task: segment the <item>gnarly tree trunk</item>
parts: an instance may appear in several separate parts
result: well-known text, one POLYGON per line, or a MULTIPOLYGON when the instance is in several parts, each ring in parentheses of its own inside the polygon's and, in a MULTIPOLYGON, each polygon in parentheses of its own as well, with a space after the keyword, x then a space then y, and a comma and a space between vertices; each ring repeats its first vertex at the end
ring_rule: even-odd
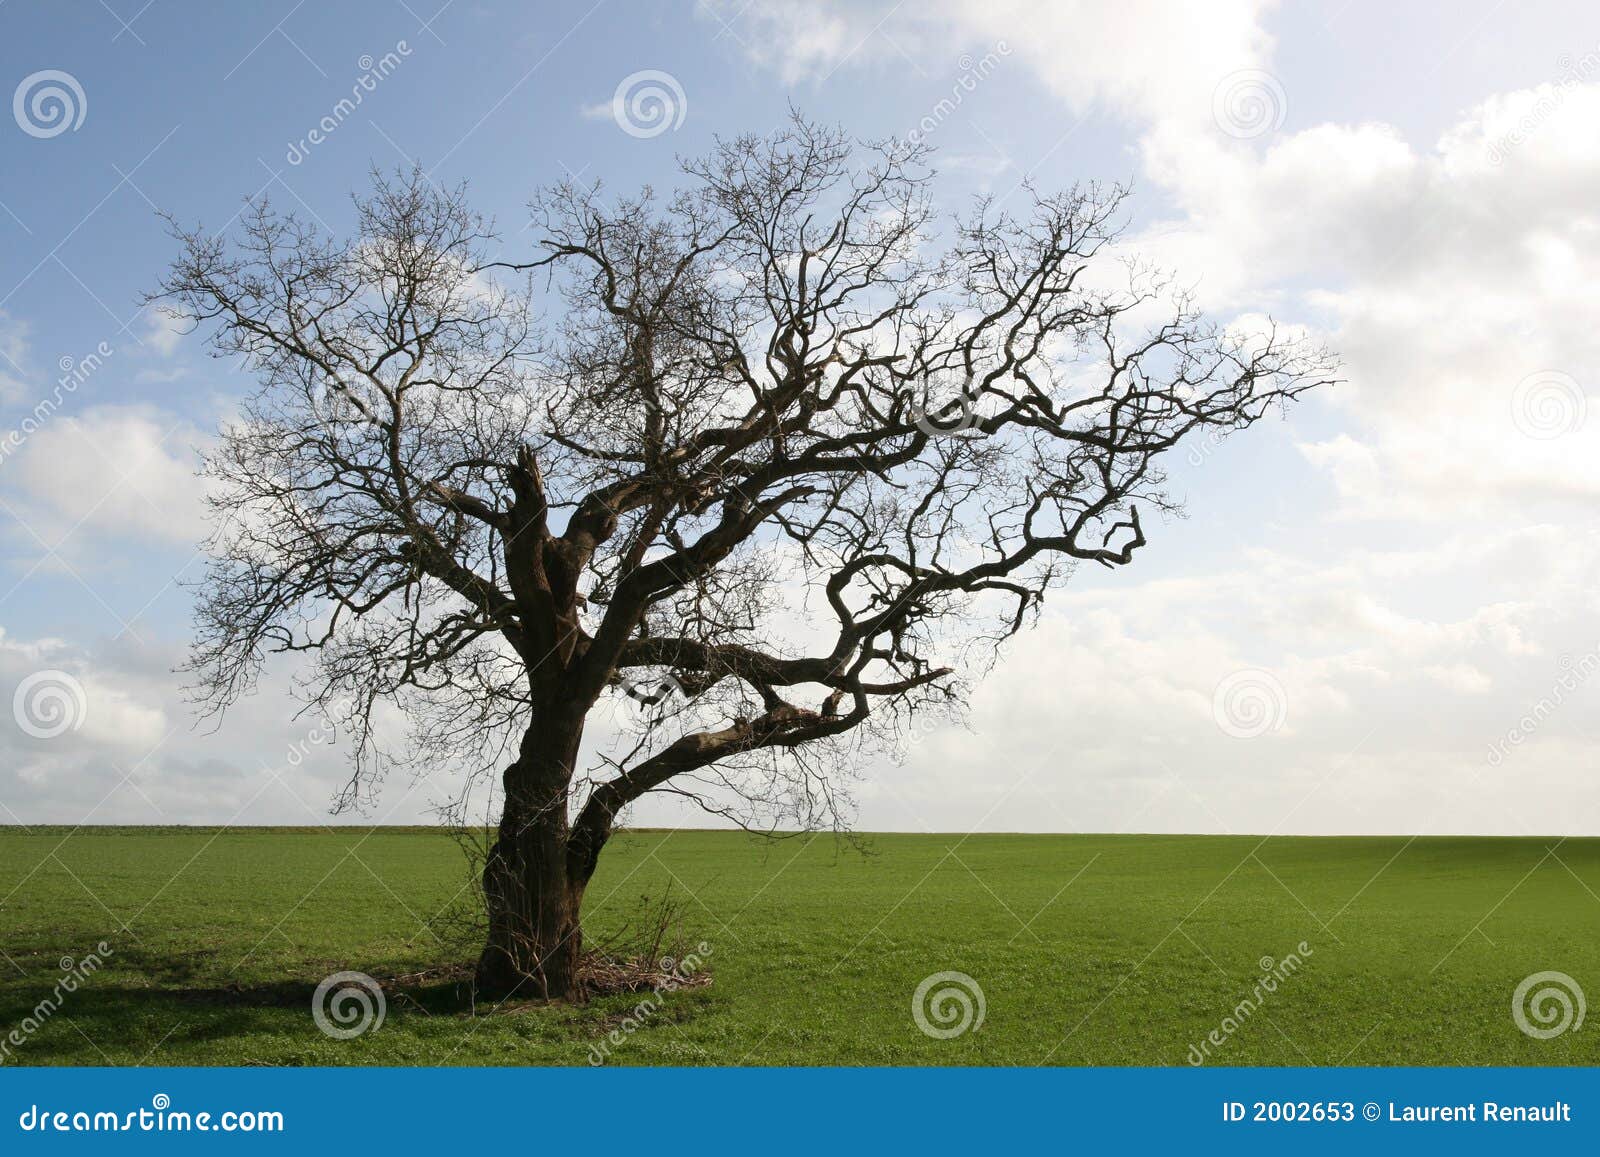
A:
POLYGON ((568 789, 581 735, 580 726, 530 731, 524 738, 519 756, 503 773, 505 800, 496 840, 487 858, 483 878, 489 925, 487 940, 478 963, 476 976, 479 998, 499 1000, 511 997, 566 999, 580 997, 579 966, 582 950, 580 904, 589 873, 569 871, 568 789))
MULTIPOLYGON (((1121 188, 1038 195, 1017 219, 981 210, 956 225, 942 254, 917 243, 936 232, 922 148, 895 141, 853 154, 849 134, 795 118, 768 138, 741 137, 682 167, 695 183, 679 195, 607 203, 571 182, 536 197, 537 257, 500 262, 490 226, 420 172, 378 185, 360 204, 358 235, 340 242, 254 201, 238 247, 200 230, 179 232, 185 251, 154 298, 200 324, 216 323, 215 349, 257 365, 262 387, 207 460, 217 531, 191 666, 203 701, 220 711, 251 686, 266 654, 315 653, 314 694, 367 737, 376 703, 423 697, 423 737, 431 743, 527 713, 537 724, 504 774, 504 815, 483 875, 491 925, 477 974, 485 998, 581 996, 579 902, 617 814, 645 793, 719 762, 753 807, 777 796, 761 777, 788 775, 797 799, 814 796, 805 746, 868 725, 956 700, 961 687, 938 653, 995 620, 1014 635, 1078 561, 1124 567, 1146 543, 1136 501, 1165 505, 1158 458, 1191 435, 1219 438, 1332 377, 1334 363, 1301 340, 1213 325, 1143 262, 1121 288, 1094 272, 1120 236, 1121 188), (678 738, 656 733, 568 816, 583 715, 609 688, 650 670, 667 671, 694 705, 678 738), (827 601, 818 654, 793 657, 781 645, 794 589, 827 601), (525 669, 482 701, 484 655, 516 653, 525 669), (770 568, 768 542, 795 545, 793 574, 770 568), (1070 383, 1057 381, 1057 346, 1083 351, 1070 383), (560 533, 550 526, 551 495, 560 495, 560 533), (242 513, 252 533, 221 530, 242 513)), ((366 776, 372 751, 363 743, 354 772, 366 776)))

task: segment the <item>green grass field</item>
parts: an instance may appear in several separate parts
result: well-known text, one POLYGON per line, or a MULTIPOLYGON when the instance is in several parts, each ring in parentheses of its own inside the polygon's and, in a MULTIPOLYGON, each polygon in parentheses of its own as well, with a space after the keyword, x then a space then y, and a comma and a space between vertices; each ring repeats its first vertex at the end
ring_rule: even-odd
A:
POLYGON ((112 951, 101 969, 9 1052, 8 1064, 586 1064, 598 1044, 615 1064, 1179 1064, 1258 984, 1264 957, 1279 962, 1304 941, 1311 953, 1210 1055, 1215 1064, 1591 1064, 1600 1062, 1600 1024, 1539 1041, 1520 1032, 1511 1018, 1512 990, 1529 973, 1557 969, 1600 996, 1600 840, 1066 836, 868 836, 866 856, 828 837, 758 841, 737 833, 633 831, 613 842, 589 894, 586 935, 613 934, 669 890, 682 901, 683 933, 710 946, 711 986, 669 993, 634 1032, 626 1019, 640 997, 611 996, 582 1006, 526 1006, 472 1015, 455 1006, 450 982, 398 979, 471 957, 452 920, 466 877, 462 855, 445 835, 417 830, 10 829, 0 829, 0 1035, 22 1023, 61 976, 61 957, 81 958, 103 940, 112 951), (327 1038, 309 1016, 314 985, 335 970, 362 970, 387 982, 388 1014, 380 1028, 350 1041, 327 1038), (963 971, 983 989, 983 1024, 950 1040, 927 1037, 911 1017, 912 994, 927 975, 963 971))

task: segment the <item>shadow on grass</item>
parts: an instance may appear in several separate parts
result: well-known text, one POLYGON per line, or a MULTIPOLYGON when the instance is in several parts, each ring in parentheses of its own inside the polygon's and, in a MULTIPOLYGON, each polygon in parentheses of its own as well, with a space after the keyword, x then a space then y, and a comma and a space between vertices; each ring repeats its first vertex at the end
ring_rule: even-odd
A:
MULTIPOLYGON (((115 981, 83 984, 75 991, 64 994, 60 1003, 64 1011, 89 1010, 108 1002, 126 1011, 156 1005, 196 1009, 202 1008, 269 1009, 294 1008, 310 1010, 320 982, 296 979, 262 983, 186 983, 174 974, 139 976, 144 985, 129 985, 127 973, 115 981)), ((392 1009, 412 1008, 433 1015, 470 1014, 474 1011, 470 983, 463 977, 426 979, 375 977, 392 1009)), ((19 1022, 33 1014, 42 1002, 53 1001, 52 989, 21 982, 0 991, 0 1024, 19 1022)))
MULTIPOLYGON (((290 979, 260 983, 220 983, 194 979, 204 973, 204 963, 170 960, 152 968, 99 977, 63 996, 59 1006, 39 1016, 41 1002, 52 998, 51 988, 23 980, 0 988, 0 1027, 35 1025, 5 1059, 5 1064, 162 1064, 206 1045, 226 1044, 225 1057, 201 1063, 294 1065, 327 1063, 326 1042, 311 1014, 320 980, 290 979)), ((469 965, 453 965, 377 979, 385 996, 385 1025, 453 1023, 534 1016, 540 1037, 584 1045, 628 1022, 645 993, 611 993, 580 1003, 519 999, 498 1004, 474 1003, 469 965)), ((690 1021, 706 1006, 708 993, 700 989, 664 1008, 657 1001, 650 1014, 662 1026, 690 1021)))

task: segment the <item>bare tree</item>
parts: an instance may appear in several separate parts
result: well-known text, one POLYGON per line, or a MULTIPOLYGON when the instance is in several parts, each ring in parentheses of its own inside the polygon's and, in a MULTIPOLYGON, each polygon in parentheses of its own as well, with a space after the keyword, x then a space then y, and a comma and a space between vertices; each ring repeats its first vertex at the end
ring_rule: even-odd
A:
POLYGON ((456 190, 438 190, 419 174, 377 177, 344 244, 259 203, 230 242, 179 230, 184 252, 155 297, 213 328, 218 351, 248 356, 262 383, 207 462, 218 521, 191 667, 205 703, 219 710, 251 688, 268 654, 311 652, 303 687, 312 704, 348 719, 359 739, 347 804, 379 776, 374 712, 386 704, 412 721, 406 758, 502 767, 502 817, 482 876, 491 923, 476 975, 483 993, 576 993, 582 895, 621 811, 649 791, 680 791, 744 823, 759 815, 807 825, 840 821, 834 766, 864 739, 891 733, 913 713, 959 701, 981 656, 1022 627, 1079 562, 1125 566, 1147 540, 1139 509, 1168 509, 1158 458, 1186 438, 1238 431, 1331 373, 1326 354, 1266 327, 1238 334, 1207 323, 1154 271, 1116 255, 1124 190, 1091 186, 1028 199, 1020 216, 986 203, 951 221, 933 214, 924 152, 898 142, 862 143, 799 118, 777 134, 726 141, 685 168, 685 190, 607 202, 598 186, 555 185, 533 202, 537 239, 524 261, 490 261, 492 234, 456 190), (587 717, 613 696, 630 692, 649 705, 618 753, 586 772, 578 766, 587 717))

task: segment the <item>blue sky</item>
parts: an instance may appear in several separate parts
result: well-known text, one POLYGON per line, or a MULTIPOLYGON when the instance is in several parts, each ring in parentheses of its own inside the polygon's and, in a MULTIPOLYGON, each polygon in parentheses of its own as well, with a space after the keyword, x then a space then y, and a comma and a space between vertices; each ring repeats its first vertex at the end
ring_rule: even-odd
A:
MULTIPOLYGON (((349 223, 349 196, 365 184, 369 168, 421 163, 439 183, 470 182, 476 206, 499 221, 509 256, 526 255, 526 201, 537 185, 572 174, 628 190, 644 182, 673 183, 677 156, 702 151, 714 134, 769 130, 785 118, 791 98, 815 116, 844 119, 865 135, 904 133, 954 81, 957 52, 891 77, 842 69, 826 81, 786 86, 745 58, 733 33, 684 6, 613 3, 542 7, 449 4, 441 12, 392 2, 321 9, 286 4, 233 12, 160 0, 126 28, 100 5, 6 5, 5 75, 15 82, 45 66, 69 71, 83 85, 87 112, 81 128, 44 141, 9 132, 2 148, 7 173, 3 220, 8 295, 0 309, 26 329, 38 368, 87 354, 106 340, 118 351, 73 400, 80 407, 137 400, 210 425, 242 387, 227 364, 205 363, 199 347, 166 357, 146 340, 153 316, 138 301, 175 252, 156 210, 215 229, 230 220, 247 196, 264 195, 338 229, 349 223), (621 77, 651 67, 683 78, 688 110, 680 129, 651 139, 634 138, 583 110, 608 104, 621 77), (294 164, 288 154, 318 125, 387 52, 400 64, 363 97, 360 109, 294 164)), ((116 557, 118 580, 82 607, 52 584, 25 583, 5 604, 43 633, 119 629, 135 616, 164 631, 182 629, 187 602, 170 589, 145 608, 170 574, 172 556, 134 549, 116 557)), ((1016 71, 996 77, 981 99, 995 107, 991 126, 957 121, 941 132, 949 147, 984 155, 995 148, 1028 148, 1005 129, 1015 107, 1040 98, 1016 71)), ((1087 123, 1045 162, 1049 181, 1131 175, 1108 123, 1087 123)), ((954 206, 973 188, 958 178, 945 188, 954 206)), ((1014 185, 1019 176, 1009 169, 995 185, 1014 185)))
MULTIPOLYGON (((1135 182, 1129 244, 1178 270, 1220 321, 1263 312, 1325 338, 1346 355, 1349 386, 1174 469, 1192 516, 1158 527, 1150 549, 1129 572, 1085 575, 975 700, 970 728, 936 732, 858 785, 862 827, 921 829, 1412 831, 1600 830, 1586 776, 1596 729, 1585 660, 1597 647, 1596 566, 1593 294, 1600 257, 1592 206, 1600 203, 1600 10, 1577 4, 1422 6, 1217 4, 1198 14, 1179 5, 792 3, 366 4, 225 6, 137 0, 68 4, 0 3, 0 77, 11 92, 48 69, 71 76, 76 128, 0 123, 0 430, 20 431, 62 372, 104 346, 100 365, 0 461, 0 688, 6 699, 34 672, 65 670, 89 691, 85 719, 59 737, 11 733, 0 747, 0 799, 19 821, 303 822, 322 813, 343 767, 333 746, 283 766, 306 731, 277 682, 214 731, 194 732, 170 669, 182 655, 199 531, 193 458, 248 385, 139 301, 175 253, 156 210, 218 229, 254 194, 342 230, 370 167, 421 164, 439 183, 467 182, 513 258, 529 251, 524 205, 535 187, 571 174, 619 189, 676 183, 676 162, 723 134, 770 131, 792 105, 866 136, 904 135, 934 117, 942 204, 1095 178, 1135 182), (682 123, 653 136, 627 132, 610 113, 619 82, 646 69, 670 75, 682 123), (1216 716, 1238 674, 1266 696, 1276 725, 1249 737, 1216 716), (1266 126, 1233 123, 1219 96, 1242 74, 1266 100, 1266 126), (393 63, 348 116, 336 108, 388 53, 393 63), (1496 763, 1491 752, 1532 711, 1536 725, 1496 763), (1554 406, 1552 429, 1517 408, 1554 406), (307 148, 308 134, 329 116, 338 124, 307 148)), ((433 796, 394 785, 375 819, 420 819, 433 796)), ((639 817, 690 821, 665 803, 639 817)))

